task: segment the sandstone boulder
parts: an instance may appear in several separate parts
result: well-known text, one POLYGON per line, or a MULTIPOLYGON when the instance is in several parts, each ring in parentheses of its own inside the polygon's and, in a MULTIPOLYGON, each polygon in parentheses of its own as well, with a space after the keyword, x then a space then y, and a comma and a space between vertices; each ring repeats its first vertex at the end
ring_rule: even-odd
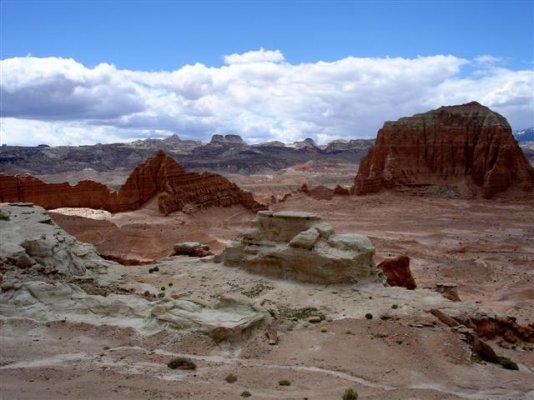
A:
POLYGON ((463 105, 442 107, 428 112, 386 123, 379 131, 375 145, 361 161, 352 192, 359 195, 378 192, 386 189, 421 194, 429 194, 445 196, 479 196, 490 198, 499 193, 515 189, 519 192, 530 192, 534 187, 534 168, 530 165, 513 136, 510 126, 504 117, 477 103, 473 102, 463 105))
POLYGON ((316 213, 282 211, 278 212, 260 211, 252 222, 252 227, 238 236, 224 251, 222 258, 225 265, 240 267, 256 273, 308 282, 325 283, 343 283, 356 282, 366 279, 379 280, 378 271, 373 263, 374 247, 366 236, 354 234, 335 235, 330 225, 322 221, 316 213))
POLYGON ((378 264, 378 268, 382 270, 387 279, 387 283, 391 286, 397 286, 404 287, 410 290, 416 289, 416 284, 409 267, 410 258, 406 256, 400 256, 393 259, 387 259, 378 264))
POLYGON ((196 242, 184 242, 174 245, 174 255, 184 255, 192 257, 205 257, 214 254, 210 250, 209 245, 196 242))

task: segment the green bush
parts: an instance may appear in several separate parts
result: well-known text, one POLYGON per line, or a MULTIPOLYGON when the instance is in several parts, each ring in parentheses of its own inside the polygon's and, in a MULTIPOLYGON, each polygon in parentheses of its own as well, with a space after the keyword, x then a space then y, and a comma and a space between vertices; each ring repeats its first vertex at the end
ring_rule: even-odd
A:
POLYGON ((240 395, 241 397, 246 398, 250 397, 253 395, 248 391, 243 391, 240 395))
POLYGON ((509 358, 505 357, 501 357, 500 360, 500 365, 504 368, 510 370, 519 370, 518 364, 509 358))
POLYGON ((306 307, 304 308, 298 309, 294 311, 293 316, 295 318, 299 320, 307 319, 313 316, 317 315, 318 310, 314 307, 306 307))
POLYGON ((168 362, 167 366, 171 369, 196 370, 196 365, 192 360, 180 357, 176 358, 175 358, 168 362))
POLYGON ((358 393, 352 389, 347 389, 344 393, 342 397, 342 400, 357 400, 358 398, 358 393))

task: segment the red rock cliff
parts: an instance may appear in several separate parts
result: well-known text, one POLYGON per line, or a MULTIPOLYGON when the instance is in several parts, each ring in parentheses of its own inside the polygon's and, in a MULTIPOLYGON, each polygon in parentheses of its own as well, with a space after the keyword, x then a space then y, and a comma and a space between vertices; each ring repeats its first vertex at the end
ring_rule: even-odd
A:
POLYGON ((452 188, 463 194, 478 195, 488 198, 512 188, 530 192, 534 187, 534 172, 514 138, 506 118, 475 102, 463 105, 442 107, 437 109, 393 122, 386 122, 378 133, 375 145, 361 161, 352 192, 360 195, 377 192, 384 189, 431 188, 452 188))
POLYGON ((162 151, 158 151, 143 163, 136 167, 118 192, 111 191, 105 185, 91 181, 82 181, 73 187, 67 183, 49 184, 29 175, 18 176, 0 175, 0 202, 32 202, 48 209, 63 207, 86 207, 117 212, 137 209, 153 197, 158 195, 158 204, 161 212, 166 214, 181 210, 193 210, 213 206, 228 206, 240 204, 254 212, 265 208, 254 200, 251 194, 242 190, 236 185, 220 175, 209 173, 199 174, 185 171, 183 167, 162 151))

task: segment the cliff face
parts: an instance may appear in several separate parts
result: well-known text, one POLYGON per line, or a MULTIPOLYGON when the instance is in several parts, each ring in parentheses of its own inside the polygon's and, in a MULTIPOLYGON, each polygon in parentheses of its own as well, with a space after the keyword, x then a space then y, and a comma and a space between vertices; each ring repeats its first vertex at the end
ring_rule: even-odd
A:
POLYGON ((0 202, 32 202, 47 209, 63 207, 86 207, 117 212, 137 209, 153 197, 158 195, 158 203, 160 211, 165 214, 180 210, 189 211, 212 206, 228 206, 240 204, 254 212, 265 208, 255 201, 250 193, 242 191, 239 187, 221 176, 209 173, 198 174, 187 171, 162 151, 158 151, 143 163, 136 167, 118 192, 111 191, 104 185, 91 181, 83 181, 72 187, 68 183, 48 184, 31 176, 12 176, 0 174, 0 202))
POLYGON ((444 107, 393 122, 386 122, 378 134, 375 145, 361 162, 352 192, 360 195, 377 192, 386 189, 400 189, 428 187, 454 187, 466 193, 491 198, 496 194, 512 188, 530 191, 534 188, 534 170, 529 164, 513 136, 509 125, 505 118, 476 102, 462 105, 444 107))

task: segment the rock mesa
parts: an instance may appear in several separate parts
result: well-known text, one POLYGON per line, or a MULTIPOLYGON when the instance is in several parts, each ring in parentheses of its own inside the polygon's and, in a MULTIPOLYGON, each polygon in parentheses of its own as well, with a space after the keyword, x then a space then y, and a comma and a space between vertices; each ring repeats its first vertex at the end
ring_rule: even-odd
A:
POLYGON ((206 172, 200 174, 186 171, 183 167, 162 151, 157 151, 143 163, 135 168, 118 192, 111 191, 107 186, 91 181, 82 181, 73 187, 67 183, 49 184, 29 175, 13 176, 0 174, 0 202, 32 202, 46 209, 65 207, 85 207, 116 212, 135 210, 157 195, 159 210, 166 215, 175 211, 191 211, 212 206, 228 206, 240 204, 254 212, 264 208, 261 204, 257 203, 251 194, 242 190, 238 186, 219 175, 206 172))
POLYGON ((530 192, 534 187, 534 168, 531 167, 513 136, 510 126, 504 117, 477 102, 462 105, 441 107, 435 110, 390 122, 386 122, 378 133, 376 142, 361 162, 352 192, 361 195, 378 192, 385 189, 402 191, 411 190, 431 194, 448 194, 477 196, 488 198, 512 188, 530 192))

